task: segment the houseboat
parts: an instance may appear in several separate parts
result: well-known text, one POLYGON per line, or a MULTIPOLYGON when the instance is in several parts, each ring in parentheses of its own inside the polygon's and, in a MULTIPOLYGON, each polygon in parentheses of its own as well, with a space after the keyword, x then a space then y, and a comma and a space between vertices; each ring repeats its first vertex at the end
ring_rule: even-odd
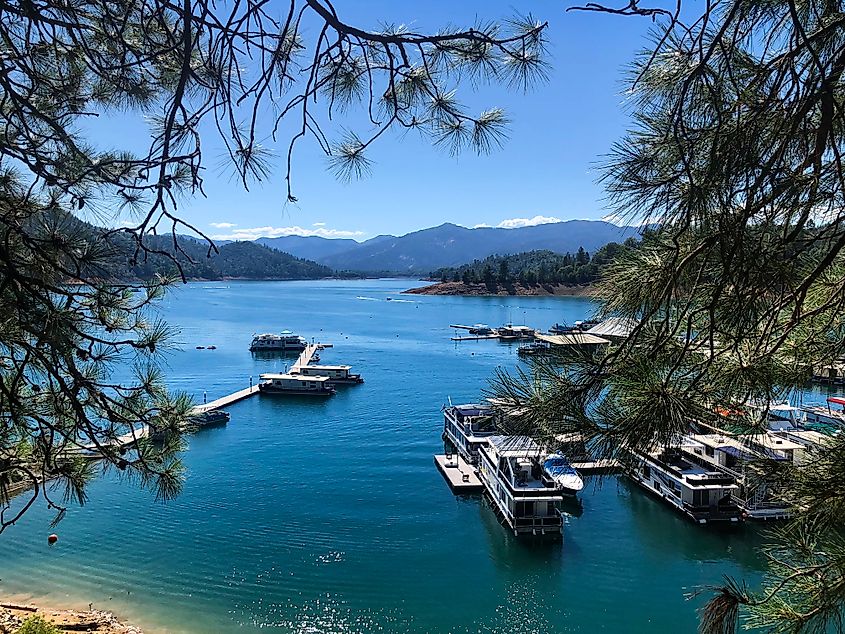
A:
POLYGON ((493 435, 488 438, 488 443, 479 448, 478 474, 497 516, 516 535, 557 536, 562 535, 562 524, 561 508, 565 497, 573 497, 584 485, 577 473, 563 473, 562 457, 556 454, 547 456, 532 439, 524 436, 505 436, 493 435))
POLYGON ((475 404, 464 404, 444 408, 444 440, 448 442, 467 463, 475 465, 478 461, 478 449, 487 444, 487 439, 496 433, 496 417, 493 409, 489 405, 475 404))
POLYGON ((534 338, 536 333, 535 329, 524 325, 513 325, 509 324, 498 328, 497 333, 501 340, 530 340, 534 338))
POLYGON ((306 377, 324 377, 328 378, 328 383, 333 385, 342 384, 358 384, 363 383, 363 379, 360 374, 355 374, 350 372, 352 366, 346 365, 306 365, 298 368, 295 373, 297 376, 306 377))
POLYGON ((494 334, 494 329, 486 324, 476 324, 468 328, 469 334, 478 335, 490 335, 494 334))
POLYGON ((651 451, 631 451, 627 472, 630 478, 646 490, 660 497, 697 524, 738 524, 742 518, 742 511, 732 497, 740 490, 734 478, 713 468, 705 468, 690 458, 690 453, 701 445, 689 438, 683 438, 669 447, 657 448, 651 451))
POLYGON ((845 398, 837 397, 827 397, 827 406, 819 405, 805 405, 801 407, 805 416, 805 424, 809 427, 814 427, 831 428, 834 430, 840 430, 845 429, 845 398), (838 409, 830 406, 835 405, 839 406, 838 409))
POLYGON ((549 342, 535 341, 519 345, 517 352, 520 356, 530 356, 541 355, 549 353, 551 348, 549 342))
POLYGON ((250 345, 250 351, 255 352, 292 352, 301 351, 306 348, 307 342, 304 338, 286 330, 278 334, 268 333, 259 334, 254 336, 250 345))
POLYGON ((733 498, 748 518, 757 520, 788 519, 793 512, 788 504, 778 497, 777 493, 766 480, 749 471, 749 466, 766 461, 789 463, 800 466, 808 462, 808 445, 799 442, 792 436, 793 432, 782 431, 757 434, 729 435, 716 433, 712 434, 698 434, 691 437, 697 445, 691 451, 693 460, 704 467, 714 469, 734 479, 739 487, 733 498))
POLYGON ((275 393, 299 395, 328 396, 335 393, 335 388, 330 384, 328 376, 304 376, 296 374, 261 374, 258 386, 261 393, 275 393))

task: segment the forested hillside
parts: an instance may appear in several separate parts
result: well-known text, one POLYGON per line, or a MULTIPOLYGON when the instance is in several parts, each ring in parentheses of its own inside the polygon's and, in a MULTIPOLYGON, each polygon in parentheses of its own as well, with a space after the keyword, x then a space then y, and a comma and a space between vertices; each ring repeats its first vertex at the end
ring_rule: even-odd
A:
POLYGON ((548 250, 533 251, 507 256, 494 255, 459 267, 439 269, 431 273, 431 279, 443 282, 461 282, 468 285, 482 283, 493 289, 500 286, 505 287, 516 284, 525 287, 540 285, 587 285, 597 280, 603 266, 612 260, 620 250, 638 244, 635 239, 629 238, 624 245, 614 242, 609 243, 600 248, 593 254, 580 247, 576 253, 559 254, 548 250))

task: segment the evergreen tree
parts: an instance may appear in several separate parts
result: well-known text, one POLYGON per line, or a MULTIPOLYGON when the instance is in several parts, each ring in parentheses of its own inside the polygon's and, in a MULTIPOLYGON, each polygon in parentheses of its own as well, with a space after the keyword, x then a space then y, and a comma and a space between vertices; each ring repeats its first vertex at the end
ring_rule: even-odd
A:
MULTIPOLYGON (((616 145, 605 170, 604 182, 621 215, 650 226, 639 248, 622 250, 605 270, 597 289, 601 304, 598 315, 620 317, 636 324, 629 338, 599 356, 586 356, 564 370, 538 363, 534 373, 517 376, 499 374, 491 389, 514 420, 511 431, 545 439, 564 432, 581 432, 601 456, 670 445, 697 424, 726 427, 720 411, 743 411, 750 402, 767 404, 801 390, 811 367, 825 365, 845 355, 845 151, 845 23, 841 1, 731 0, 707 5, 702 16, 686 10, 642 7, 635 1, 620 9, 590 3, 584 9, 662 18, 653 46, 634 66, 629 94, 635 107, 634 129, 616 145)), ((845 434, 837 434, 811 452, 811 462, 798 468, 764 463, 751 466, 773 481, 782 497, 798 511, 794 520, 774 534, 764 550, 770 564, 761 589, 756 591, 733 579, 717 590, 702 614, 701 633, 732 634, 739 624, 775 632, 842 632, 845 598, 845 434)), ((765 431, 762 417, 745 416, 731 433, 765 431)))
MULTIPOLYGON (((326 153, 332 173, 344 180, 369 171, 368 148, 389 128, 415 129, 451 151, 491 151, 504 139, 507 116, 497 107, 473 114, 459 102, 454 88, 463 77, 484 78, 523 90, 545 75, 544 24, 527 17, 426 34, 403 28, 368 31, 351 25, 325 0, 293 0, 280 14, 267 3, 164 2, 159 0, 40 2, 9 0, 0 12, 2 55, 0 126, 0 331, 0 533, 41 497, 62 516, 66 500, 85 501, 87 482, 99 471, 91 462, 72 458, 75 447, 93 445, 101 463, 152 489, 162 499, 178 493, 181 481, 180 432, 192 405, 187 397, 167 391, 156 361, 171 332, 148 307, 196 261, 176 230, 199 232, 180 218, 177 202, 202 190, 209 131, 215 131, 229 156, 226 164, 241 185, 270 177, 275 149, 266 143, 281 130, 294 130, 279 149, 289 200, 294 201, 293 170, 296 145, 310 138, 326 153), (100 149, 86 136, 87 120, 96 117, 135 119, 149 124, 149 151, 136 155, 121 149, 100 149), (130 289, 115 271, 144 267, 158 258, 169 259, 173 276, 151 275, 151 282, 130 289), (148 428, 169 433, 163 445, 140 439, 136 451, 123 455, 111 443, 119 435, 148 428), (73 217, 88 211, 109 213, 118 229, 91 236, 73 217), (370 114, 361 134, 325 128, 355 107, 370 114), (24 483, 31 485, 31 497, 9 512, 11 491, 24 483), (134 369, 134 380, 117 382, 110 371, 117 362, 134 369), (43 480, 57 480, 58 498, 42 485, 43 480), (169 233, 166 247, 152 236, 159 230, 169 233)), ((258 249, 251 264, 274 276, 279 260, 258 249)), ((238 274, 244 262, 222 252, 219 261, 238 274)), ((199 260, 217 251, 208 240, 199 260)), ((226 249, 233 255, 251 247, 226 249)))

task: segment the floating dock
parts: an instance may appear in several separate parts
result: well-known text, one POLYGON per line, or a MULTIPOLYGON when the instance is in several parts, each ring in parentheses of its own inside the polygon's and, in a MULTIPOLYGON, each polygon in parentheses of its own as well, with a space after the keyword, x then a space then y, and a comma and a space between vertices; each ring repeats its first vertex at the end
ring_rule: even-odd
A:
POLYGON ((227 406, 245 399, 259 392, 258 384, 250 387, 242 389, 233 393, 204 404, 196 406, 191 410, 191 414, 195 415, 216 410, 227 406))
POLYGON ((601 459, 593 461, 573 462, 570 465, 583 475, 606 474, 612 474, 621 473, 623 469, 621 462, 615 459, 601 459))
POLYGON ((469 341, 486 340, 499 339, 502 337, 497 334, 491 334, 487 335, 477 335, 457 336, 451 337, 451 341, 469 341))
MULTIPOLYGON (((190 413, 196 415, 220 409, 250 397, 260 392, 258 384, 242 389, 204 404, 195 406, 190 413)), ((333 344, 317 343, 307 345, 291 368, 289 372, 294 373, 298 372, 300 368, 311 364, 316 354, 321 350, 333 347, 333 344)))
POLYGON ((483 490, 483 486, 476 473, 476 469, 457 454, 449 455, 434 455, 434 463, 449 485, 453 492, 458 494, 480 492, 483 490))

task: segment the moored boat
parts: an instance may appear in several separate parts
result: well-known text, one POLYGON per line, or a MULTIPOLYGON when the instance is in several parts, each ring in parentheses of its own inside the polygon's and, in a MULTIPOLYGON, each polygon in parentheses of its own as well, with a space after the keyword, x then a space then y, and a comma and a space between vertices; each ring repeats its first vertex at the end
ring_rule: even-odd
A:
POLYGON ((351 366, 347 365, 307 365, 299 368, 294 374, 304 377, 324 377, 328 378, 328 383, 333 384, 359 384, 365 382, 360 374, 350 373, 351 366))
POLYGON ((805 419, 805 424, 810 427, 822 426, 840 430, 845 429, 845 398, 839 397, 827 397, 827 406, 819 405, 805 405, 800 408, 804 413, 805 419), (831 404, 840 406, 838 410, 832 407, 831 404))
POLYGON ((495 415, 494 411, 490 406, 481 404, 462 404, 444 408, 444 440, 448 441, 465 461, 471 464, 478 464, 478 449, 487 443, 488 438, 496 433, 495 415))
POLYGON ((700 443, 684 438, 673 446, 658 448, 651 451, 631 451, 628 472, 629 477, 646 490, 658 496, 697 524, 738 524, 742 518, 742 511, 733 499, 739 488, 734 477, 718 471, 714 468, 707 469, 690 459, 689 452, 701 447, 700 443))
POLYGON ((230 415, 228 412, 221 410, 210 410, 189 417, 188 424, 190 427, 201 428, 225 424, 230 420, 230 415))
POLYGON ((498 517, 516 535, 561 536, 563 523, 561 510, 565 497, 573 497, 583 485, 580 479, 564 478, 544 469, 544 461, 549 459, 533 440, 524 436, 495 436, 489 436, 487 444, 479 448, 479 460, 478 475, 485 488, 488 497, 498 517))
POLYGON ((530 340, 534 338, 536 333, 535 329, 527 326, 508 324, 497 329, 497 333, 502 340, 530 340))
POLYGON ((307 342, 304 338, 291 332, 286 330, 278 334, 266 333, 255 335, 252 340, 249 348, 251 352, 301 351, 305 349, 307 342))
POLYGON ((263 393, 273 393, 299 395, 328 396, 335 393, 335 389, 329 382, 328 377, 320 376, 305 376, 294 374, 274 374, 269 373, 260 375, 259 390, 263 393))
POLYGON ((489 335, 494 334, 494 329, 489 326, 485 324, 476 324, 468 328, 468 333, 476 335, 489 335))

